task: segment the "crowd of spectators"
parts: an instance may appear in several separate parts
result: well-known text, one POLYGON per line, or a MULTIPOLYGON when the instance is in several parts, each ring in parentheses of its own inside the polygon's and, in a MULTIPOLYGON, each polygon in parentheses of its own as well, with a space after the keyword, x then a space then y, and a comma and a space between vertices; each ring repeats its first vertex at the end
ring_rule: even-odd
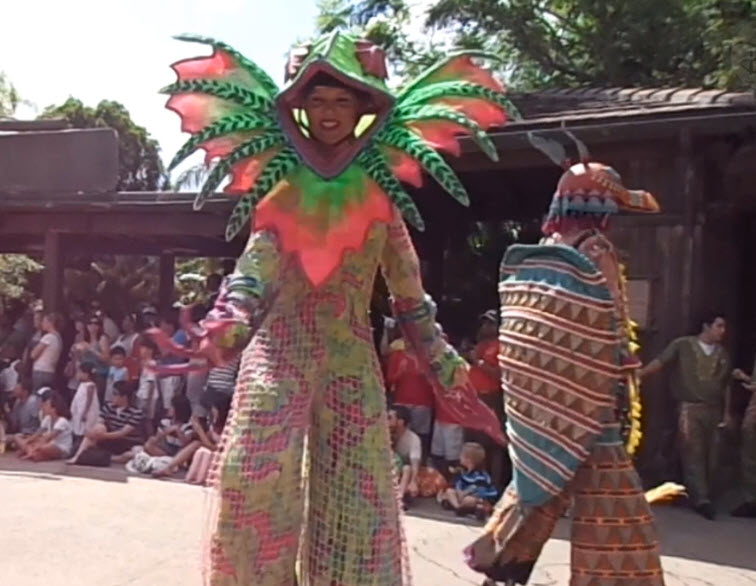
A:
MULTIPOLYGON (((208 278, 209 304, 193 306, 160 314, 150 305, 116 319, 96 303, 72 305, 67 317, 31 309, 6 317, 0 330, 0 396, 2 402, 1 449, 16 450, 19 457, 36 461, 63 459, 70 465, 108 466, 112 463, 125 463, 129 471, 171 478, 184 473, 188 482, 204 483, 229 411, 240 360, 214 368, 194 358, 187 373, 179 375, 162 367, 184 364, 187 359, 161 352, 146 331, 158 327, 180 347, 192 344, 190 332, 202 321, 221 284, 220 274, 208 278)), ((398 489, 407 508, 417 496, 437 496, 439 503, 462 514, 486 515, 506 481, 504 454, 480 435, 464 429, 433 399, 433 391, 414 353, 406 347, 396 325, 389 320, 379 347, 387 382, 390 432, 395 455, 398 489)), ((477 345, 463 341, 460 351, 471 364, 472 379, 483 400, 493 405, 501 401, 495 350, 496 314, 490 312, 481 316, 477 345)))
MULTIPOLYGON (((205 317, 209 304, 169 310, 161 314, 152 306, 144 306, 124 316, 112 316, 96 301, 87 304, 73 303, 66 315, 44 312, 34 305, 5 313, 0 324, 0 451, 14 450, 20 458, 36 461, 64 460, 70 465, 108 466, 113 462, 127 462, 135 470, 161 476, 179 474, 192 466, 191 480, 202 483, 209 467, 209 455, 216 449, 229 408, 239 362, 214 369, 194 361, 195 369, 185 374, 162 374, 161 366, 182 365, 184 358, 161 353, 146 331, 159 327, 179 346, 188 347, 192 342, 188 332, 205 317)), ((223 280, 218 274, 208 279, 210 304, 223 280)))
MULTIPOLYGON (((509 480, 510 466, 506 451, 480 432, 464 429, 434 396, 433 389, 417 355, 406 343, 393 320, 387 320, 383 340, 379 345, 387 388, 389 407, 388 420, 394 455, 398 487, 405 509, 411 507, 415 498, 435 496, 444 508, 452 509, 459 515, 471 514, 481 518, 486 517, 509 480)), ((480 315, 476 343, 461 339, 458 350, 470 365, 470 379, 480 399, 494 410, 503 426, 504 418, 498 361, 498 316, 495 310, 480 315)))

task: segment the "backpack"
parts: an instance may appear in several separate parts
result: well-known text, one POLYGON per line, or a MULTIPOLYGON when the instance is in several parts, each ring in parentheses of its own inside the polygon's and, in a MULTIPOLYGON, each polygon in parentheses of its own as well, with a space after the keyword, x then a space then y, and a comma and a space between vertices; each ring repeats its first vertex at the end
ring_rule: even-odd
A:
POLYGON ((98 467, 109 467, 111 463, 111 454, 107 451, 101 448, 95 446, 87 449, 78 456, 76 463, 80 465, 98 467))

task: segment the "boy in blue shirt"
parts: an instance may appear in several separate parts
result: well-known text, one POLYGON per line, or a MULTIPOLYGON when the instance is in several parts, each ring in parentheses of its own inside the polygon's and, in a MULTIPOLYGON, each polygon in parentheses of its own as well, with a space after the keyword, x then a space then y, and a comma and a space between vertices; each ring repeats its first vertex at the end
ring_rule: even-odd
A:
POLYGON ((498 499, 498 491, 493 485, 490 475, 484 468, 486 457, 485 449, 478 443, 468 442, 463 446, 460 458, 460 464, 462 468, 455 480, 454 487, 438 493, 437 501, 445 508, 454 510, 460 517, 472 513, 482 520, 490 513, 493 504, 498 499))
POLYGON ((110 365, 107 378, 105 394, 105 402, 112 401, 115 383, 121 381, 128 380, 129 376, 127 367, 125 366, 126 352, 122 346, 115 346, 111 349, 110 358, 110 365))

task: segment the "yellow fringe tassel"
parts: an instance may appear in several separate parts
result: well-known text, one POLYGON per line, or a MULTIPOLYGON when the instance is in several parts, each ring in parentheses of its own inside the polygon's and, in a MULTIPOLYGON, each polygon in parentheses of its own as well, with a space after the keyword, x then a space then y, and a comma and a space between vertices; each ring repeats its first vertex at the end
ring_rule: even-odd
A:
MULTIPOLYGON (((640 390, 640 383, 636 369, 628 374, 626 383, 628 389, 630 429, 626 442, 626 450, 632 457, 640 443, 642 435, 641 428, 641 416, 642 410, 640 390)), ((628 344, 628 351, 631 357, 635 357, 640 349, 638 341, 638 324, 630 318, 627 291, 626 267, 621 263, 620 268, 620 289, 622 306, 622 318, 624 322, 628 344)))

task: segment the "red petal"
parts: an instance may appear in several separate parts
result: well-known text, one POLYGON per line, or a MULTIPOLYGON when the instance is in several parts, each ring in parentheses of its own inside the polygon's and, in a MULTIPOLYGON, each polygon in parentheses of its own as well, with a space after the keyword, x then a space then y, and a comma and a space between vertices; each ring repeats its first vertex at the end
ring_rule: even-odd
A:
POLYGON ((175 63, 171 66, 177 74, 179 80, 183 81, 188 80, 206 78, 210 78, 215 79, 223 77, 236 67, 236 63, 234 59, 226 53, 222 51, 215 51, 211 56, 207 57, 192 58, 179 61, 175 63))
POLYGON ((466 129, 456 124, 445 121, 428 121, 412 123, 408 126, 425 140, 429 144, 435 148, 449 153, 455 156, 460 156, 461 152, 461 148, 458 139, 461 134, 467 134, 466 129))
POLYGON ((494 127, 502 126, 506 123, 507 117, 505 109, 498 105, 483 99, 455 98, 444 98, 444 99, 433 102, 449 106, 461 113, 463 113, 475 121, 485 130, 494 127))
POLYGON ((225 193, 233 195, 241 195, 250 191, 260 174, 267 164, 280 149, 272 149, 253 158, 243 160, 231 167, 230 173, 231 177, 231 181, 224 190, 225 193))
POLYGON ((198 146, 206 151, 205 164, 209 164, 214 158, 223 157, 229 154, 236 148, 256 135, 260 131, 249 131, 230 134, 209 140, 198 146))
POLYGON ((240 108, 219 98, 202 94, 186 93, 171 96, 166 104, 166 108, 175 111, 181 118, 181 130, 192 134, 200 131, 205 127, 227 114, 237 112, 240 108))
POLYGON ((239 66, 237 60, 224 51, 216 49, 211 56, 187 59, 175 63, 171 66, 178 76, 179 81, 198 79, 210 79, 234 81, 250 89, 256 85, 251 75, 239 66))
POLYGON ((392 171, 399 180, 418 188, 422 187, 423 181, 422 172, 420 164, 413 158, 398 149, 387 147, 385 153, 392 171))
POLYGON ((491 89, 500 92, 504 91, 503 85, 495 79, 491 73, 485 69, 473 63, 472 57, 468 55, 463 55, 452 60, 447 64, 424 81, 422 85, 427 85, 438 82, 455 80, 471 82, 491 89))
POLYGON ((283 252, 294 253, 299 259, 303 271, 312 285, 317 287, 326 282, 341 265, 347 250, 361 250, 374 222, 388 223, 393 219, 394 209, 389 199, 375 183, 368 181, 368 192, 363 202, 348 206, 339 221, 323 228, 322 217, 306 215, 297 209, 300 195, 297 189, 287 182, 283 182, 256 207, 254 215, 254 230, 273 229, 278 234, 283 252))

